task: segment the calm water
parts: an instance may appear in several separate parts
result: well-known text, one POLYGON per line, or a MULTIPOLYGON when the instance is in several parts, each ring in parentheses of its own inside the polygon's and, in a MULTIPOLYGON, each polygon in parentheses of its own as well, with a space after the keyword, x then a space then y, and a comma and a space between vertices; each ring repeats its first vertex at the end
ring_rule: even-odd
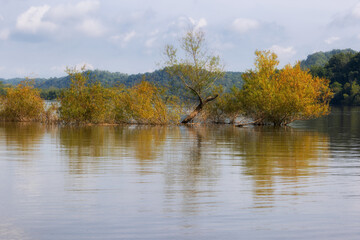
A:
POLYGON ((313 121, 298 122, 287 128, 236 128, 229 126, 190 127, 98 126, 78 128, 62 127, 47 127, 36 124, 20 124, 0 123, 0 239, 44 240, 53 239, 269 239, 360 239, 360 108, 355 108, 334 109, 330 116, 313 121))

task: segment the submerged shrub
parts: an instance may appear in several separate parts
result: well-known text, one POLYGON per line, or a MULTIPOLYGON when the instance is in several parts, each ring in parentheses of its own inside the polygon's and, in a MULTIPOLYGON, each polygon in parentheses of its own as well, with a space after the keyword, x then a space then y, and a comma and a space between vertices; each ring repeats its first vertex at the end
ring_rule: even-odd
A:
POLYGON ((83 123, 108 123, 112 122, 111 112, 112 90, 102 87, 100 83, 89 83, 89 75, 83 72, 78 72, 75 68, 71 69, 69 67, 66 71, 70 77, 71 81, 70 87, 64 91, 62 93, 59 99, 60 104, 59 113, 60 120, 66 123, 74 123, 78 124, 83 123))
POLYGON ((42 121, 44 116, 45 108, 44 101, 40 97, 39 90, 34 88, 34 84, 33 81, 25 80, 16 86, 11 88, 6 88, 6 94, 2 98, 2 102, 0 112, 0 116, 3 120, 10 121, 16 121, 20 122, 27 121, 42 121))
POLYGON ((141 83, 131 88, 127 89, 122 88, 117 90, 117 92, 114 103, 114 107, 115 121, 119 123, 127 123, 150 124, 161 124, 178 123, 180 120, 181 108, 178 104, 176 98, 172 97, 166 97, 163 90, 148 82, 142 81, 141 83))
POLYGON ((203 120, 208 122, 215 123, 234 123, 236 118, 242 113, 241 106, 238 100, 238 93, 240 89, 236 87, 232 87, 230 92, 224 92, 224 88, 221 84, 214 89, 213 95, 218 94, 219 96, 214 102, 213 104, 205 106, 202 116, 203 120))

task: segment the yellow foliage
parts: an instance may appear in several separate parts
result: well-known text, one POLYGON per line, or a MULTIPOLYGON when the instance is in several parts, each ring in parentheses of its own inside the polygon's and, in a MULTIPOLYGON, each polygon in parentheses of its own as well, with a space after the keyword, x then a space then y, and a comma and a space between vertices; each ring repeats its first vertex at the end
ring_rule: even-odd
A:
POLYGON ((164 94, 163 90, 146 81, 142 81, 140 84, 128 89, 121 89, 118 95, 116 93, 115 103, 115 118, 116 122, 147 124, 160 124, 177 123, 180 119, 180 107, 174 98, 163 99, 164 94))
POLYGON ((75 68, 66 70, 70 77, 72 82, 70 87, 64 91, 59 99, 60 105, 59 111, 60 119, 66 123, 108 123, 113 121, 111 114, 111 98, 113 92, 109 89, 102 87, 100 83, 89 83, 89 77, 86 73, 78 72, 75 68))
POLYGON ((6 95, 2 99, 2 106, 0 111, 0 115, 3 120, 10 121, 24 122, 25 121, 42 121, 44 116, 45 109, 44 105, 44 101, 40 98, 40 94, 38 90, 33 87, 33 82, 28 80, 23 81, 15 87, 11 88, 6 88, 6 95))
POLYGON ((259 124, 273 123, 275 125, 285 125, 295 120, 315 118, 329 113, 329 102, 333 95, 329 87, 329 80, 312 76, 308 71, 305 71, 300 68, 300 62, 293 67, 287 64, 283 69, 278 70, 277 67, 279 63, 276 54, 266 51, 257 51, 256 54, 255 70, 251 70, 243 74, 244 86, 239 96, 242 107, 247 116, 251 117, 259 124))

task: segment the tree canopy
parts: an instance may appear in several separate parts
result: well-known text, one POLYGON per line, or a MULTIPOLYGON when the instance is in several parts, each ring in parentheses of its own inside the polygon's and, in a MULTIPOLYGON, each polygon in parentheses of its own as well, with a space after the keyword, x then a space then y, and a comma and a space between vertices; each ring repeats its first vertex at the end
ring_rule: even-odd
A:
POLYGON ((176 79, 180 79, 185 89, 186 89, 198 99, 198 104, 194 111, 189 114, 181 123, 187 123, 193 120, 193 119, 202 109, 206 104, 216 99, 219 95, 211 95, 212 91, 215 86, 215 82, 223 77, 224 73, 222 65, 221 65, 219 56, 216 56, 209 54, 205 46, 205 36, 204 32, 198 29, 189 29, 181 40, 181 49, 183 52, 183 57, 180 57, 178 53, 178 49, 171 45, 167 45, 165 48, 165 56, 167 59, 166 63, 169 74, 176 79))
POLYGON ((256 124, 264 124, 271 123, 275 125, 285 125, 295 120, 315 118, 329 113, 329 102, 332 96, 329 86, 329 81, 323 78, 318 77, 314 77, 307 71, 302 70, 299 62, 295 66, 287 65, 281 69, 277 69, 279 62, 276 54, 269 51, 256 51, 255 69, 247 71, 243 76, 244 84, 243 89, 239 92, 241 105, 246 116, 250 117, 254 120, 256 124))

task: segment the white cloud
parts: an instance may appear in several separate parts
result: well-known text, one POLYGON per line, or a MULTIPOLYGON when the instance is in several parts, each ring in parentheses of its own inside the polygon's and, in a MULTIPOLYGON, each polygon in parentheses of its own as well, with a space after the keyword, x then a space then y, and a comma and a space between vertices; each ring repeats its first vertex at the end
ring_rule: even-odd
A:
POLYGON ((292 46, 288 47, 283 47, 278 45, 274 45, 270 47, 269 50, 277 54, 279 58, 281 61, 285 61, 290 60, 288 59, 292 57, 296 54, 296 50, 292 46))
POLYGON ((22 13, 17 19, 16 28, 21 31, 32 33, 36 33, 39 31, 51 31, 55 30, 57 26, 53 23, 48 21, 44 21, 43 19, 45 14, 49 11, 50 7, 51 6, 45 5, 41 6, 35 7, 34 6, 29 8, 26 12, 22 13))
POLYGON ((258 28, 260 24, 259 23, 258 21, 250 19, 242 18, 238 18, 234 20, 232 24, 232 28, 236 31, 240 33, 244 33, 250 30, 258 28))
POLYGON ((339 40, 340 40, 340 38, 335 36, 331 37, 325 40, 324 42, 330 45, 331 44, 339 40))
POLYGON ((116 35, 111 37, 110 40, 116 43, 116 42, 120 42, 122 47, 125 47, 127 43, 131 40, 137 35, 136 31, 133 30, 133 31, 120 35, 116 35))
POLYGON ((82 63, 79 63, 75 65, 75 68, 77 71, 86 70, 84 71, 89 70, 94 70, 94 66, 92 64, 84 62, 80 62, 82 63))
POLYGON ((4 30, 0 30, 0 40, 7 40, 10 34, 10 31, 7 29, 2 29, 4 30))
POLYGON ((61 5, 56 6, 52 8, 49 14, 51 19, 59 20, 63 20, 71 18, 82 18, 91 12, 95 11, 99 6, 100 5, 99 1, 89 0, 87 1, 82 1, 74 5, 73 4, 61 5))
POLYGON ((207 22, 205 18, 202 18, 198 20, 193 19, 193 18, 190 17, 188 18, 192 25, 193 25, 195 31, 196 30, 197 30, 206 26, 207 26, 207 22))
POLYGON ((151 48, 154 44, 154 42, 158 39, 155 37, 153 37, 151 38, 147 40, 146 39, 145 45, 146 47, 151 48))
POLYGON ((94 70, 94 68, 92 64, 86 62, 83 62, 76 64, 73 66, 61 65, 57 66, 53 66, 49 69, 52 71, 58 73, 64 73, 67 68, 75 68, 76 71, 81 71, 84 67, 84 70, 94 70))
POLYGON ((123 42, 127 43, 128 42, 136 36, 136 32, 134 31, 132 31, 124 35, 123 40, 123 42))
POLYGON ((83 20, 79 25, 78 23, 77 29, 78 29, 83 32, 89 36, 93 37, 97 37, 102 36, 105 32, 105 28, 101 23, 101 22, 95 19, 88 18, 88 19, 83 20))
POLYGON ((352 12, 352 16, 357 17, 355 18, 360 18, 360 3, 359 3, 353 8, 352 12))

